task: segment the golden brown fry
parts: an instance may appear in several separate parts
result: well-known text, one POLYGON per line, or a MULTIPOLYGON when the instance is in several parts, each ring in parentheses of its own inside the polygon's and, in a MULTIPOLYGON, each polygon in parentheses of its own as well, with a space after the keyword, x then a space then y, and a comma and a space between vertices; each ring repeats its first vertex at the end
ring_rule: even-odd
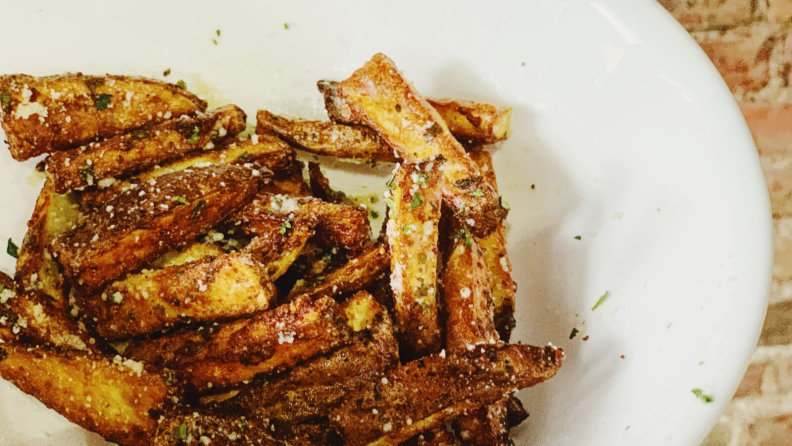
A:
POLYGON ((46 168, 55 185, 56 192, 63 193, 73 189, 96 185, 105 186, 114 182, 116 178, 124 178, 144 171, 161 163, 200 149, 209 150, 229 139, 244 129, 246 124, 246 115, 241 109, 233 105, 229 105, 209 113, 167 121, 151 128, 139 129, 98 142, 94 142, 76 149, 55 153, 46 159, 46 168))
POLYGON ((397 160, 392 150, 382 142, 377 134, 369 128, 362 126, 336 124, 332 122, 292 120, 279 116, 264 110, 259 110, 257 114, 257 125, 256 132, 263 135, 271 133, 311 153, 321 155, 372 161, 380 161, 393 162, 397 160))
POLYGON ((237 251, 214 257, 208 257, 185 264, 140 272, 113 283, 104 290, 101 295, 81 298, 81 303, 99 335, 110 340, 116 340, 153 333, 184 323, 205 322, 234 318, 268 309, 275 303, 278 294, 267 276, 265 267, 246 254, 237 251))
POLYGON ((365 249, 362 253, 337 269, 323 276, 319 276, 314 283, 298 282, 288 295, 287 299, 292 299, 302 295, 306 295, 312 298, 341 296, 361 290, 372 284, 387 274, 389 261, 387 249, 380 245, 376 245, 365 249))
POLYGON ((309 186, 304 180, 300 171, 299 173, 283 178, 272 178, 270 182, 262 187, 261 192, 276 195, 281 195, 295 197, 312 197, 312 192, 309 186))
POLYGON ((516 389, 534 386, 554 376, 561 366, 563 351, 553 347, 534 347, 526 345, 512 345, 503 347, 492 346, 482 347, 483 353, 474 356, 458 355, 434 355, 414 361, 387 372, 384 380, 372 380, 361 389, 347 395, 339 406, 331 410, 328 418, 344 439, 347 446, 372 445, 397 445, 422 432, 442 426, 446 422, 467 411, 496 402, 516 389))
POLYGON ((164 254, 154 261, 149 264, 149 267, 153 269, 160 269, 168 267, 182 265, 187 263, 197 261, 209 257, 217 257, 223 255, 225 252, 221 247, 214 243, 192 242, 164 254))
POLYGON ((289 220, 288 215, 273 215, 268 229, 261 220, 255 229, 256 234, 252 239, 241 251, 249 253, 265 265, 265 269, 269 277, 273 281, 282 276, 303 252, 309 240, 315 233, 317 219, 308 215, 289 220), (285 225, 287 221, 291 222, 288 229, 285 225))
POLYGON ((126 192, 95 213, 88 216, 84 224, 76 230, 56 239, 54 249, 67 277, 85 292, 97 290, 106 283, 141 267, 177 246, 208 230, 250 199, 257 191, 259 183, 251 170, 240 166, 219 165, 172 173, 148 182, 144 187, 126 192))
POLYGON ((85 144, 96 139, 109 137, 146 125, 153 125, 183 115, 205 110, 206 103, 184 89, 155 80, 124 76, 84 76, 78 73, 35 78, 27 75, 9 75, 0 77, 0 97, 4 98, 0 104, 0 116, 12 156, 21 161, 41 154, 65 150, 85 144))
POLYGON ((205 390, 232 386, 252 379, 257 375, 283 370, 349 342, 349 330, 336 302, 328 298, 313 301, 305 297, 249 318, 199 331, 182 331, 151 341, 132 342, 124 353, 130 357, 167 366, 175 370, 177 375, 197 390, 205 390))
POLYGON ((32 216, 28 223, 28 229, 22 244, 17 262, 15 277, 24 289, 28 291, 39 290, 57 301, 62 308, 66 308, 67 302, 65 295, 65 281, 59 266, 53 257, 52 244, 55 237, 65 233, 74 228, 81 218, 78 204, 73 194, 62 195, 55 193, 52 181, 47 179, 40 193, 32 216))
POLYGON ((412 438, 403 444, 403 446, 459 446, 460 444, 454 432, 448 431, 445 427, 425 432, 424 432, 412 438))
POLYGON ((508 413, 506 405, 506 400, 502 400, 493 404, 478 408, 470 414, 461 416, 456 420, 455 425, 461 440, 461 445, 478 446, 513 446, 514 443, 511 438, 507 421, 508 413))
POLYGON ((157 427, 157 431, 152 440, 151 446, 181 446, 187 444, 222 446, 254 445, 261 446, 289 446, 293 444, 274 437, 270 424, 261 419, 231 414, 223 414, 187 408, 182 411, 167 413, 162 421, 157 427))
POLYGON ((158 418, 166 405, 166 387, 161 377, 146 370, 141 363, 124 359, 118 356, 114 359, 100 354, 42 347, 32 347, 11 341, 0 345, 0 377, 7 380, 78 425, 98 433, 107 439, 125 446, 148 446, 148 438, 156 431, 158 418))
POLYGON ((387 231, 391 268, 391 285, 394 297, 394 313, 401 339, 410 354, 425 355, 439 350, 441 340, 438 320, 437 283, 438 233, 442 188, 442 177, 439 161, 417 164, 403 164, 398 167, 391 185, 387 231))
MULTIPOLYGON (((489 235, 477 241, 483 253, 491 290, 491 295, 494 312, 495 324, 501 340, 505 342, 509 341, 511 332, 515 325, 514 313, 516 300, 515 296, 517 285, 511 276, 512 267, 507 253, 504 224, 500 223, 496 229, 489 235)), ((497 191, 497 183, 490 153, 483 151, 470 152, 471 158, 478 164, 484 176, 497 191)))
POLYGON ((427 98, 427 102, 434 108, 443 119, 450 131, 458 141, 472 145, 491 144, 508 139, 512 109, 512 107, 500 107, 487 103, 481 103, 465 100, 443 99, 433 99, 427 98))
POLYGON ((486 236, 495 229, 507 214, 507 210, 503 208, 493 187, 483 178, 479 169, 451 133, 442 118, 399 73, 394 63, 384 55, 377 54, 349 78, 338 84, 338 95, 349 108, 355 123, 369 126, 408 163, 423 162, 441 157, 447 161, 444 170, 444 201, 459 221, 468 226, 470 231, 480 237, 486 236))

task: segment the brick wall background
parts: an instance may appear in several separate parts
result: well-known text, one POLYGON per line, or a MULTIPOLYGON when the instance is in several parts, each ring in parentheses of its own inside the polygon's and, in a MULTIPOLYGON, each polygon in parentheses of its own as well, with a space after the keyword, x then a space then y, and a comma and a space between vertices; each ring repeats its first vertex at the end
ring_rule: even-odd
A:
POLYGON ((737 393, 718 423, 702 446, 792 446, 792 85, 792 0, 658 0, 695 38, 719 70, 738 101, 755 138, 766 177, 772 203, 775 233, 775 253, 774 276, 771 301, 761 339, 750 366, 737 393))

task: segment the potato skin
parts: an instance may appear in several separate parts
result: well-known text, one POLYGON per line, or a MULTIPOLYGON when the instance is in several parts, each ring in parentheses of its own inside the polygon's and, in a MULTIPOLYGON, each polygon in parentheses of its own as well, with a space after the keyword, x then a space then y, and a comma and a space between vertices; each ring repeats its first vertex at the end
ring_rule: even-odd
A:
POLYGON ((0 76, 0 93, 7 93, 10 100, 1 107, 0 118, 9 143, 10 152, 16 160, 22 161, 42 154, 71 149, 98 139, 110 137, 138 127, 157 124, 168 119, 206 110, 206 103, 184 89, 159 81, 135 77, 110 75, 102 76, 86 76, 78 73, 41 77, 19 74, 0 76))

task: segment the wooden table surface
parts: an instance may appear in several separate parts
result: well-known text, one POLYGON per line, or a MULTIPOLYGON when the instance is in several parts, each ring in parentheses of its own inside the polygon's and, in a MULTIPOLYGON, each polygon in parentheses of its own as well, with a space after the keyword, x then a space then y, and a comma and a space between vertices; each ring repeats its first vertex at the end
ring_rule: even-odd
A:
POLYGON ((740 387, 724 414, 703 445, 710 446, 792 446, 792 0, 658 0, 694 37, 717 67, 739 103, 754 136, 765 173, 773 209, 775 246, 774 276, 769 309, 759 344, 740 387))

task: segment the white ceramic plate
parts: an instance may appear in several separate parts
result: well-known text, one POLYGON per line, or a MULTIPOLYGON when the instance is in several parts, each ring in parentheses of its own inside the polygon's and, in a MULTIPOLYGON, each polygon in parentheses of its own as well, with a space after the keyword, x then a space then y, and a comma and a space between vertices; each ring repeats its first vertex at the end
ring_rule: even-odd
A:
MULTIPOLYGON (((344 78, 377 51, 390 55, 424 94, 481 100, 514 106, 513 137, 496 151, 496 166, 503 195, 511 204, 509 246, 519 284, 517 340, 541 345, 551 341, 567 349, 567 361, 560 374, 550 382, 520 394, 533 416, 515 433, 519 445, 697 445, 736 389, 758 335, 766 308, 772 252, 770 210, 757 155, 747 128, 718 74, 686 33, 653 0, 536 0, 528 2, 430 1, 263 2, 163 1, 114 2, 110 1, 3 2, 0 6, 3 73, 22 72, 39 75, 70 71, 132 74, 160 77, 166 68, 213 103, 235 102, 253 116, 257 107, 311 119, 324 116, 315 80, 344 78), (709 405, 692 396, 691 388, 700 388, 715 398, 709 405), (596 312, 590 308, 606 290, 611 296, 596 312), (574 340, 568 339, 573 326, 582 331, 574 340)), ((0 382, 0 445, 101 445, 101 439, 76 427, 5 382, 0 382)), ((40 184, 29 184, 34 162, 15 163, 4 148, 0 152, 0 238, 21 241, 40 184)), ((383 179, 346 173, 332 177, 353 194, 382 189, 383 179)), ((11 273, 14 260, 3 254, 0 269, 11 273)))

